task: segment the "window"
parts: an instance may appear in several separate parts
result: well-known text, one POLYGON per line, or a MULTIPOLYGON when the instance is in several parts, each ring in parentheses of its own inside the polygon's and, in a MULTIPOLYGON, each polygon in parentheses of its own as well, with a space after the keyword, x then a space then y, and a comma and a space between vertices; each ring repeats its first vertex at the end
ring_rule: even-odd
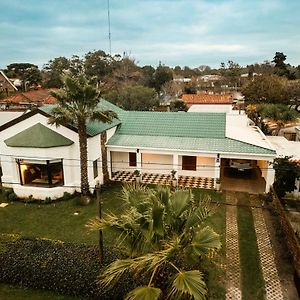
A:
POLYGON ((195 156, 182 156, 182 170, 189 170, 196 171, 196 163, 197 157, 195 156))
POLYGON ((36 161, 30 160, 26 160, 19 159, 17 162, 19 170, 21 185, 28 185, 48 187, 59 186, 64 184, 63 171, 63 164, 62 159, 54 160, 36 161))
POLYGON ((93 161, 93 166, 94 180, 97 176, 98 178, 98 160, 94 160, 96 161, 93 161))
POLYGON ((136 153, 134 152, 130 152, 129 155, 129 166, 134 167, 138 166, 137 165, 136 153))

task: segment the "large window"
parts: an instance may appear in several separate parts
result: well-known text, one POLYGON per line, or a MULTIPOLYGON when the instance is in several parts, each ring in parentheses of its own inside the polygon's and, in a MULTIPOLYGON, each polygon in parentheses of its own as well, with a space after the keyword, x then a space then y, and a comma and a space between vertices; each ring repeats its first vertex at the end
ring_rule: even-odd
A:
POLYGON ((136 167, 137 166, 137 162, 136 153, 134 152, 130 152, 129 155, 129 166, 134 167, 136 167))
POLYGON ((189 170, 196 171, 196 165, 197 157, 195 156, 182 156, 182 170, 189 170))
POLYGON ((18 159, 17 162, 19 170, 21 185, 28 185, 48 187, 59 186, 64 184, 63 171, 63 166, 62 159, 41 161, 27 160, 18 159))

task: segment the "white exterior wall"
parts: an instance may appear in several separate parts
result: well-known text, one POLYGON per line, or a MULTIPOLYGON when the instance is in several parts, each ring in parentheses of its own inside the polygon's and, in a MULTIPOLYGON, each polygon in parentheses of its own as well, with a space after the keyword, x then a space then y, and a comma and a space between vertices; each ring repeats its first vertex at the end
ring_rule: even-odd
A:
POLYGON ((210 112, 227 113, 231 113, 233 108, 232 104, 194 104, 189 108, 188 112, 210 112))
MULTIPOLYGON (((111 152, 112 168, 112 172, 121 171, 132 171, 132 172, 138 168, 136 167, 130 167, 129 164, 129 153, 127 152, 117 152, 113 151, 111 152)), ((132 152, 134 152, 133 150, 132 152)))
POLYGON ((148 153, 142 153, 142 172, 145 173, 150 173, 169 174, 173 169, 173 155, 152 154, 148 153))
MULTIPOLYGON (((32 194, 34 198, 43 199, 50 197, 53 199, 61 197, 65 191, 72 193, 76 190, 80 192, 80 166, 79 141, 77 133, 63 126, 56 127, 48 124, 48 118, 40 114, 35 115, 8 128, 0 132, 0 157, 3 174, 2 178, 3 186, 13 187, 16 194, 20 197, 27 197, 32 194), (40 160, 63 159, 64 186, 48 188, 44 187, 25 186, 20 184, 20 178, 18 168, 16 161, 17 158, 40 160), (38 122, 75 142, 72 145, 63 147, 45 148, 39 148, 7 147, 4 140, 38 123, 38 122)), ((97 179, 102 180, 102 174, 101 161, 98 165, 98 178, 94 179, 93 168, 93 160, 101 158, 100 135, 88 139, 88 177, 91 188, 93 188, 97 179)))
POLYGON ((182 170, 182 155, 180 155, 179 158, 179 166, 178 175, 185 176, 189 176, 206 177, 215 178, 215 156, 213 157, 207 157, 197 156, 197 162, 196 160, 197 166, 196 171, 182 170))

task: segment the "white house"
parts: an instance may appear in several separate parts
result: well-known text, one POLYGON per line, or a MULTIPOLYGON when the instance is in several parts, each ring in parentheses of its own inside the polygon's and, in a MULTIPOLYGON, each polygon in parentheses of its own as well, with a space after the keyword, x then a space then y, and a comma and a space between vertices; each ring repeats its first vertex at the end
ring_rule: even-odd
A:
MULTIPOLYGON (((276 156, 276 152, 259 129, 249 124, 246 117, 238 115, 230 116, 224 113, 148 112, 125 111, 103 100, 100 107, 113 110, 118 114, 119 119, 110 124, 95 122, 87 124, 88 142, 88 175, 90 186, 93 187, 97 181, 102 182, 100 133, 107 132, 107 157, 110 176, 113 180, 124 179, 136 170, 143 174, 143 180, 157 183, 160 177, 168 179, 172 170, 176 171, 176 177, 182 185, 199 186, 206 188, 213 188, 219 178, 224 189, 239 189, 243 185, 251 192, 267 192, 274 180, 274 171, 270 165, 276 156)), ((72 192, 80 187, 79 151, 78 134, 73 126, 52 126, 47 123, 53 106, 45 106, 14 119, 0 126, 0 157, 3 175, 2 179, 3 185, 12 187, 19 197, 30 196, 43 199, 47 197, 56 198, 62 196, 65 191, 72 192)))
MULTIPOLYGON (((63 192, 72 192, 79 190, 80 184, 79 151, 79 145, 77 129, 71 126, 56 126, 48 124, 48 119, 53 106, 45 106, 40 109, 37 109, 24 114, 0 126, 0 164, 3 174, 1 179, 3 186, 12 187, 15 193, 20 197, 27 197, 31 195, 35 198, 44 199, 47 197, 56 198, 63 196, 63 192)), ((111 124, 107 124, 92 122, 87 123, 88 145, 88 177, 91 188, 98 182, 102 183, 101 152, 100 133, 106 131, 108 139, 112 134, 114 129, 121 121, 115 119, 111 124)), ((108 110, 110 104, 107 102, 103 102, 102 107, 108 110)))

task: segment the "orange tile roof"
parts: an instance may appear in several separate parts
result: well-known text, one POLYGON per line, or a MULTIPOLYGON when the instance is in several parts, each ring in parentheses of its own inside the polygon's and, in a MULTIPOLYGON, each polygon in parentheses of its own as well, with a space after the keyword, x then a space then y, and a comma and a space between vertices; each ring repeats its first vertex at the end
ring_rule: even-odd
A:
POLYGON ((202 93, 204 94, 184 94, 182 97, 182 101, 184 101, 187 105, 200 104, 231 104, 233 103, 233 99, 231 95, 225 94, 206 94, 202 93))
MULTIPOLYGON (((56 99, 52 96, 50 94, 50 89, 39 89, 37 90, 33 90, 25 92, 15 94, 15 95, 2 99, 1 98, 1 102, 18 103, 32 103, 41 105, 42 104, 52 104, 56 102, 56 99)), ((55 90, 56 89, 51 89, 53 90, 55 90)))

